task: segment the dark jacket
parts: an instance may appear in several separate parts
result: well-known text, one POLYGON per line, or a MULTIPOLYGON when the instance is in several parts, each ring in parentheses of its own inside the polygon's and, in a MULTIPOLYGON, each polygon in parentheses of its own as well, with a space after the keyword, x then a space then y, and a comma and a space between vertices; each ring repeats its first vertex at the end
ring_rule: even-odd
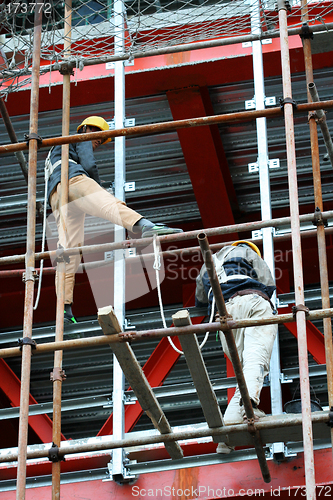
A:
MULTIPOLYGON (((275 284, 269 268, 265 261, 257 255, 257 253, 247 246, 227 246, 218 252, 213 256, 215 265, 224 299, 226 301, 236 293, 241 290, 250 289, 259 290, 264 293, 270 298, 276 289, 275 284)), ((210 312, 213 295, 210 291, 210 284, 205 265, 203 265, 196 281, 196 289, 195 300, 197 308, 207 305, 210 312)))
MULTIPOLYGON (((69 172, 68 177, 69 179, 77 176, 83 174, 95 180, 99 185, 101 183, 93 152, 92 141, 87 141, 69 145, 69 158, 75 162, 69 162, 69 172)), ((59 164, 55 169, 49 179, 47 195, 48 201, 51 194, 61 180, 61 165, 59 164)), ((51 151, 50 158, 52 165, 61 159, 61 146, 55 146, 51 151)))

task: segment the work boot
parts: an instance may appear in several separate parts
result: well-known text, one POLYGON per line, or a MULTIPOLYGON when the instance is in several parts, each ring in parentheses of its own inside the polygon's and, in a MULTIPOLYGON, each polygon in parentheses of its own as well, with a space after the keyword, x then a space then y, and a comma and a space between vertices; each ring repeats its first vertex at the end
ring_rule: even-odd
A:
POLYGON ((227 443, 221 442, 219 442, 217 447, 216 449, 216 453, 221 454, 228 454, 232 452, 235 448, 226 444, 227 443))
POLYGON ((76 324, 77 322, 75 318, 72 313, 65 310, 64 313, 64 323, 69 324, 76 324))
POLYGON ((142 238, 146 238, 156 236, 154 235, 159 236, 171 234, 182 233, 183 231, 182 229, 178 228, 171 228, 162 223, 158 223, 151 226, 142 226, 142 238))

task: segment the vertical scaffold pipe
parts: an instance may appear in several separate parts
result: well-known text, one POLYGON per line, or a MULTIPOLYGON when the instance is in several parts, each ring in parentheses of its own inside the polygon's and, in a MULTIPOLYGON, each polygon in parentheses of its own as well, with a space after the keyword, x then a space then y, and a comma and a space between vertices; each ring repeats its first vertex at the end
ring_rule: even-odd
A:
MULTIPOLYGON (((64 373, 62 367, 63 351, 56 351, 54 357, 54 368, 52 376, 53 382, 53 444, 60 448, 61 440, 61 408, 62 382, 64 378, 64 373)), ((62 145, 61 160, 61 188, 60 213, 59 240, 66 246, 67 231, 68 186, 68 174, 69 144, 62 145)), ((63 257, 57 264, 57 299, 56 322, 56 341, 63 341, 64 321, 65 279, 66 264, 63 257)), ((69 135, 70 121, 70 69, 68 68, 63 75, 62 132, 63 136, 69 135)), ((66 0, 64 14, 64 57, 70 56, 71 38, 72 0, 66 0)), ((52 462, 52 500, 60 500, 60 483, 61 461, 60 460, 52 462)))
POLYGON ((28 434, 29 395, 30 389, 31 351, 32 346, 29 342, 32 338, 34 285, 35 275, 34 269, 35 265, 35 231, 36 209, 36 179, 37 175, 38 123, 39 87, 40 65, 42 17, 40 9, 36 9, 34 19, 33 59, 32 72, 31 101, 30 101, 29 154, 28 193, 27 222, 27 241, 25 261, 25 291, 23 337, 28 342, 23 342, 22 349, 21 383, 20 402, 19 436, 18 443, 18 460, 17 477, 16 500, 25 500, 26 480, 26 461, 28 434))
MULTIPOLYGON (((315 205, 316 209, 319 213, 323 211, 322 186, 321 182, 320 163, 318 137, 316 118, 317 112, 309 112, 309 121, 311 148, 313 176, 315 205)), ((317 219, 317 240, 321 289, 322 303, 322 308, 330 307, 329 284, 326 247, 325 228, 322 218, 317 219)), ((323 321, 325 348, 327 378, 328 396, 329 406, 333 407, 333 355, 332 332, 332 323, 331 318, 324 318, 323 321)), ((302 37, 303 46, 308 97, 308 103, 313 99, 311 89, 313 89, 313 71, 311 42, 310 37, 302 37)), ((302 10, 303 22, 308 22, 308 9, 306 1, 302 0, 302 10)), ((331 441, 333 444, 333 429, 331 429, 331 441)))
MULTIPOLYGON (((304 305, 304 285, 302 263, 298 195, 298 189, 296 165, 296 155, 293 116, 293 108, 289 51, 287 24, 287 6, 285 0, 278 0, 282 73, 284 108, 288 174, 292 239, 294 281, 295 297, 296 305, 304 305)), ((306 321, 305 312, 297 309, 296 316, 296 323, 297 327, 300 383, 301 392, 304 452, 304 459, 307 499, 312 500, 316 499, 315 484, 313 442, 311 415, 308 358, 306 331, 306 321)))
MULTIPOLYGON (((252 405, 245 380, 235 341, 232 330, 224 330, 224 334, 227 342, 236 379, 241 395, 244 407, 249 424, 248 426, 254 441, 255 448, 264 481, 268 483, 271 479, 259 431, 254 427, 254 414, 252 405)), ((210 282, 215 300, 217 309, 221 320, 228 315, 222 292, 217 276, 210 248, 205 233, 199 233, 198 238, 199 244, 210 282)))
MULTIPOLYGON (((333 166, 333 142, 329 130, 327 123, 326 118, 325 112, 321 109, 317 109, 315 112, 323 137, 327 151, 327 153, 331 163, 332 168, 333 166)), ((308 89, 311 96, 313 102, 319 102, 320 100, 316 87, 315 83, 313 81, 308 83, 308 89)))

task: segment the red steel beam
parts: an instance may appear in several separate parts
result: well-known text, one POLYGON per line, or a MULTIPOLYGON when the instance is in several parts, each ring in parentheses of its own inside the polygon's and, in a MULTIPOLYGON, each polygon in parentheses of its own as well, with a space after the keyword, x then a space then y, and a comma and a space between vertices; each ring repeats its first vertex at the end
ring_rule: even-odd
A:
MULTIPOLYGON (((236 203, 236 197, 222 143, 217 126, 195 127, 177 131, 199 209, 204 229, 218 225, 234 224, 231 202, 236 203)), ((174 120, 196 118, 202 116, 207 116, 208 98, 207 92, 197 87, 186 88, 167 92, 169 104, 174 120)))
MULTIPOLYGON (((240 497, 244 499, 257 498, 301 499, 305 497, 304 472, 304 453, 298 453, 296 457, 280 463, 270 462, 270 468, 272 479, 271 483, 265 484, 260 475, 257 460, 241 461, 229 463, 223 463, 223 456, 220 464, 175 470, 160 471, 155 473, 141 474, 134 484, 118 484, 114 481, 89 480, 73 483, 63 483, 62 488, 62 497, 68 499, 81 498, 87 500, 107 500, 115 498, 124 500, 150 498, 185 500, 195 498, 209 500, 240 497)), ((315 456, 317 487, 317 498, 331 498, 333 490, 332 480, 333 474, 333 469, 331 448, 314 451, 315 456)), ((26 488, 26 500, 44 500, 51 497, 51 485, 42 487, 26 488)), ((15 490, 1 492, 1 500, 15 500, 15 490)))
MULTIPOLYGON (((20 391, 21 383, 19 379, 3 359, 0 359, 0 380, 2 380, 1 389, 8 398, 13 407, 20 407, 20 391)), ((29 425, 40 438, 42 443, 47 443, 52 442, 52 420, 45 414, 29 417, 29 425)), ((37 402, 30 393, 29 400, 29 405, 37 404, 37 402)), ((66 439, 62 434, 62 440, 66 439)))

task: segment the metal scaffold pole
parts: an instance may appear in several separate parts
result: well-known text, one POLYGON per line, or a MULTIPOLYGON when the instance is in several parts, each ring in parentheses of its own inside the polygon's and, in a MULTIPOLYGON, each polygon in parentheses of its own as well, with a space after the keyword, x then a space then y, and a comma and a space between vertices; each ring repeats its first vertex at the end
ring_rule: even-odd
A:
MULTIPOLYGON (((54 367, 51 377, 53 384, 53 447, 60 447, 61 441, 61 410, 62 382, 64 379, 64 372, 62 368, 63 353, 61 350, 54 353, 54 367)), ((62 145, 61 158, 61 184, 59 240, 66 249, 67 231, 68 188, 68 174, 69 144, 62 145)), ((58 261, 57 266, 57 297, 56 320, 56 341, 63 341, 64 323, 65 280, 66 265, 65 258, 61 257, 58 261)), ((63 75, 63 98, 62 131, 62 135, 69 135, 70 115, 70 72, 65 71, 63 75)), ((64 28, 64 51, 67 58, 70 54, 71 36, 72 0, 66 0, 65 5, 64 28)), ((61 461, 56 459, 52 463, 52 500, 60 500, 60 483, 61 461)))
POLYGON ((304 452, 304 459, 306 490, 307 499, 312 500, 316 499, 316 489, 314 467, 313 436, 312 428, 309 375, 307 342, 306 333, 306 318, 304 308, 304 287, 300 230, 297 174, 296 165, 296 157, 291 80, 288 36, 287 27, 287 6, 285 0, 278 0, 282 72, 284 110, 289 189, 292 239, 294 282, 296 309, 296 318, 298 341, 299 370, 300 378, 300 387, 302 406, 302 412, 304 452))
MULTIPOLYGON (((268 220, 272 218, 269 167, 267 125, 265 116, 257 119, 256 120, 258 151, 258 160, 260 192, 261 214, 262 220, 268 220)), ((280 364, 279 337, 277 332, 273 348, 270 365, 270 382, 271 410, 272 414, 278 414, 282 413, 282 401, 281 378, 280 364)), ((256 110, 261 110, 265 109, 265 99, 264 76, 262 50, 261 41, 252 41, 252 47, 255 99, 256 110)), ((273 227, 262 228, 263 253, 264 259, 269 267, 274 278, 275 278, 274 246, 273 239, 273 227)), ((251 17, 252 33, 256 34, 260 33, 260 9, 258 0, 252 0, 251 5, 251 17)))
MULTIPOLYGON (((329 284, 326 247, 325 228, 324 222, 321 216, 323 209, 322 189, 317 125, 316 121, 317 117, 316 112, 309 112, 309 121, 312 161, 314 193, 316 212, 315 220, 317 225, 317 235, 319 266, 322 301, 322 308, 330 307, 329 284)), ((333 355, 332 332, 332 322, 330 317, 323 319, 327 378, 328 398, 329 406, 333 407, 333 355)), ((311 42, 311 34, 303 34, 302 36, 308 97, 309 103, 312 98, 310 89, 313 84, 313 72, 311 42)), ((304 23, 308 23, 308 9, 306 1, 302 0, 302 14, 304 23)), ((331 441, 333 444, 333 430, 331 427, 331 441)))
POLYGON ((39 86, 42 20, 41 12, 36 9, 34 19, 33 61, 32 72, 32 83, 30 107, 29 150, 28 193, 27 238, 25 261, 25 295, 22 352, 20 407, 18 450, 18 458, 17 479, 16 500, 25 500, 26 472, 26 459, 28 436, 28 423, 29 403, 30 381, 32 338, 33 310, 35 271, 35 245, 36 213, 36 188, 37 166, 38 132, 38 120, 39 86))
MULTIPOLYGON (((125 413, 124 402, 125 378, 119 363, 115 355, 113 355, 113 391, 112 395, 113 407, 113 435, 115 439, 123 439, 125 430, 125 413)), ((120 249, 115 251, 114 256, 114 310, 120 324, 123 328, 125 319, 125 260, 124 251, 120 249)), ((115 66, 114 89, 114 111, 115 129, 120 129, 124 127, 125 123, 125 84, 124 61, 116 61, 115 66)), ((114 152, 115 164, 115 197, 125 202, 124 188, 125 184, 125 137, 115 137, 115 144, 114 152)), ((123 53, 124 48, 124 14, 125 10, 123 0, 116 0, 114 4, 114 50, 115 54, 123 53)), ((121 447, 120 449, 113 450, 111 472, 113 479, 121 481, 124 473, 123 461, 123 455, 124 451, 121 447)), ((115 224, 114 237, 115 244, 124 240, 126 236, 125 229, 115 224)))

